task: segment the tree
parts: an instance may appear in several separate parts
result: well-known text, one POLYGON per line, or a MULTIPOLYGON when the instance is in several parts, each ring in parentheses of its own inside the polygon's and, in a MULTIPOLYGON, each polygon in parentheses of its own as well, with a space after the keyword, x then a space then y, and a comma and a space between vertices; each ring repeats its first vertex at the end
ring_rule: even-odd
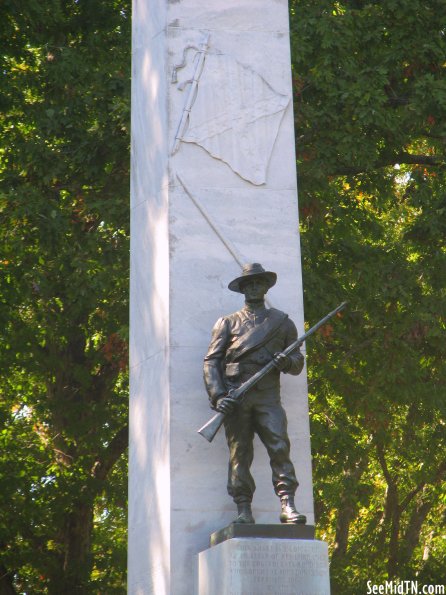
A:
POLYGON ((2 232, 0 291, 2 340, 0 344, 2 365, 1 392, 0 508, 5 512, 0 522, 0 593, 124 593, 125 553, 125 451, 127 444, 128 237, 129 131, 129 3, 122 1, 84 1, 52 0, 48 2, 4 3, 1 20, 3 47, 1 114, 1 170, 0 221, 2 232), (107 570, 106 551, 120 559, 117 570, 107 570))
POLYGON ((309 345, 311 419, 316 501, 320 532, 328 538, 332 555, 333 591, 345 594, 364 591, 367 579, 426 577, 426 583, 443 581, 446 551, 441 539, 445 523, 445 407, 443 395, 446 377, 444 340, 445 318, 445 149, 446 131, 445 32, 439 19, 440 2, 316 2, 300 0, 291 3, 291 28, 306 316, 311 321, 338 302, 348 298, 350 310, 309 345))
MULTIPOLYGON (((350 309, 309 344, 310 391, 315 490, 319 532, 330 544, 334 593, 364 593, 366 579, 414 578, 431 584, 443 580, 446 554, 443 536, 445 521, 445 352, 445 144, 446 132, 445 33, 439 17, 444 12, 441 0, 332 1, 290 0, 290 11, 306 318, 312 321, 347 297, 350 309)), ((2 6, 2 94, 0 98, 0 215, 2 247, 0 261, 1 376, 0 381, 0 593, 123 593, 125 568, 125 449, 127 442, 127 341, 129 92, 130 52, 129 4, 121 0, 60 0, 17 2, 7 0, 2 6)))

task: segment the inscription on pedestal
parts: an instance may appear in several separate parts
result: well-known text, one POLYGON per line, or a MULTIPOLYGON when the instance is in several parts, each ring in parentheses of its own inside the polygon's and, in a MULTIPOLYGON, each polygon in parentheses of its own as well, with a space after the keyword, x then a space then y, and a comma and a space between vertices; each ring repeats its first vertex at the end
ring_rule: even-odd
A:
POLYGON ((326 545, 318 541, 290 540, 238 539, 223 543, 201 554, 209 557, 207 568, 200 576, 212 577, 207 587, 200 591, 200 595, 281 595, 329 595, 329 571, 326 545))
MULTIPOLYGON (((295 590, 301 580, 310 577, 324 577, 328 572, 328 566, 326 558, 320 551, 312 551, 311 544, 305 546, 306 551, 302 553, 302 548, 297 544, 266 543, 240 545, 238 550, 232 555, 229 562, 230 582, 228 595, 284 595, 296 595, 299 591, 295 590), (252 583, 249 592, 244 588, 240 591, 240 580, 243 576, 243 583, 248 581, 252 583)), ((325 595, 325 591, 314 591, 313 595, 325 595)))

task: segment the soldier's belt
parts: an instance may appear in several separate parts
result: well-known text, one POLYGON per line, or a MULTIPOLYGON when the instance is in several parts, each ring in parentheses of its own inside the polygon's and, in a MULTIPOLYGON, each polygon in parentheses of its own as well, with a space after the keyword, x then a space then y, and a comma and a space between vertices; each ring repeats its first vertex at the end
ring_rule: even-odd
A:
POLYGON ((246 363, 240 363, 230 363, 226 364, 225 369, 225 374, 228 380, 234 380, 239 379, 243 377, 248 377, 248 378, 259 371, 263 368, 264 364, 246 363))

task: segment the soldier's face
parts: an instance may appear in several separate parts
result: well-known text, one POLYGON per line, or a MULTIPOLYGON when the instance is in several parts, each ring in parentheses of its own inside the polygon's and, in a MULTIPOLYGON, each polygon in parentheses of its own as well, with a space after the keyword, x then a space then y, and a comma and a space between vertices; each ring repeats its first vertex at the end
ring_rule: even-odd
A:
POLYGON ((254 278, 245 282, 240 286, 242 292, 245 296, 246 301, 261 301, 264 297, 268 290, 268 284, 264 279, 260 278, 254 278))

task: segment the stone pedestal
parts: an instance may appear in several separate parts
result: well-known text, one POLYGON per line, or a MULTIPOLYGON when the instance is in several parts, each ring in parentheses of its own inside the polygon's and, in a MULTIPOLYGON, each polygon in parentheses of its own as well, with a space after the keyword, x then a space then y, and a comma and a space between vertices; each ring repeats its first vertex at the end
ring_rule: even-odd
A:
MULTIPOLYGON (((129 513, 128 588, 130 595, 194 595, 197 581, 196 555, 207 547, 209 534, 232 521, 236 509, 226 492, 227 448, 222 431, 210 445, 196 431, 211 416, 202 378, 202 364, 215 320, 242 307, 243 297, 227 290, 227 283, 240 273, 242 263, 257 262, 278 273, 278 284, 267 294, 268 304, 288 313, 302 334, 304 327, 301 276, 287 1, 277 0, 133 0, 131 239, 129 513)), ((300 484, 295 503, 312 523, 313 509, 306 378, 304 373, 298 377, 283 376, 282 399, 288 415, 292 457, 300 484)), ((257 523, 275 523, 279 519, 280 503, 272 491, 270 465, 263 445, 256 439, 253 472, 257 487, 252 506, 257 523)))
POLYGON ((239 524, 231 523, 230 525, 211 534, 210 539, 210 545, 214 546, 224 541, 235 538, 249 538, 256 539, 260 538, 279 539, 301 539, 310 540, 314 539, 315 531, 315 527, 311 525, 291 524, 239 524))
POLYGON ((233 538, 222 542, 201 553, 199 557, 199 595, 330 595, 328 555, 327 546, 324 542, 314 540, 296 539, 252 538, 233 538))

